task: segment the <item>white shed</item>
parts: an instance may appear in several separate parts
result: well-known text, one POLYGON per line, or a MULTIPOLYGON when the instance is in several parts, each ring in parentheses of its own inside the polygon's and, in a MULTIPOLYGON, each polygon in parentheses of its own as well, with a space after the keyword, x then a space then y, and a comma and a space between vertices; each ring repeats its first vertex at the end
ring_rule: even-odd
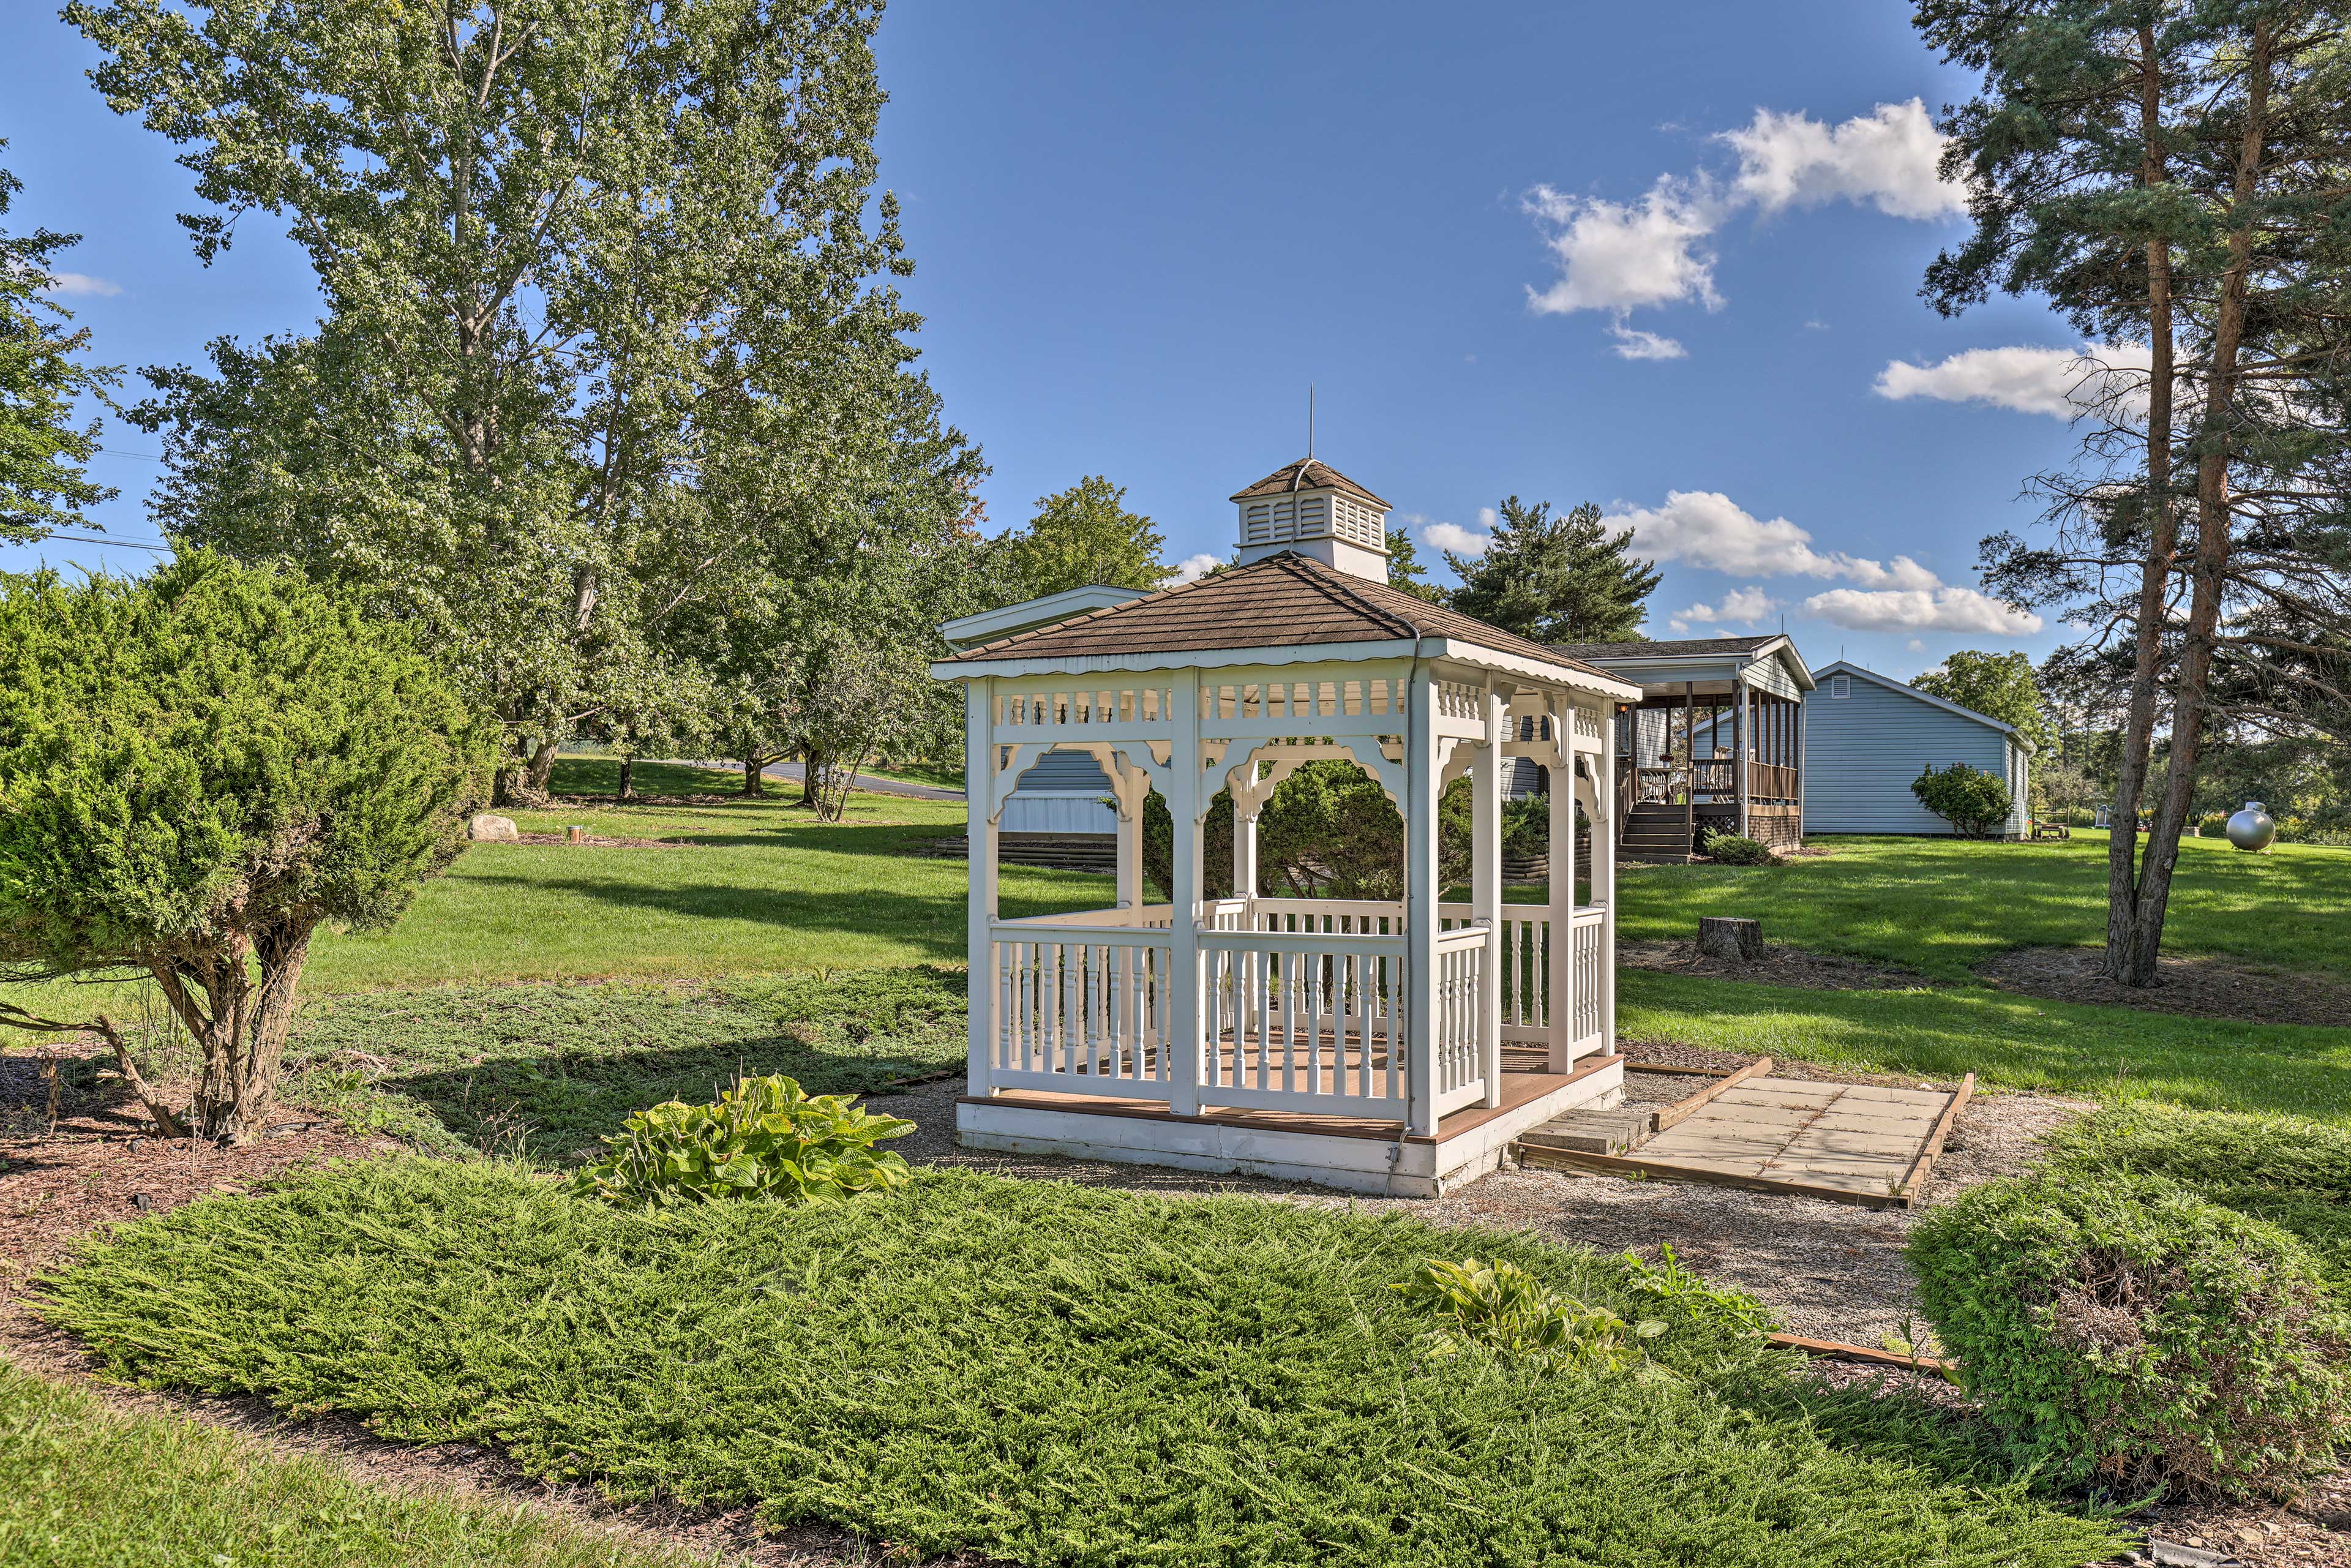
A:
POLYGON ((1917 804, 1910 787, 1926 767, 1962 763, 2001 777, 2009 785, 2013 807, 2000 836, 2019 838, 2027 832, 2029 766, 2033 746, 2013 727, 1842 659, 1816 672, 1817 687, 1806 707, 1802 820, 1811 833, 1949 834, 1952 827, 1917 804))

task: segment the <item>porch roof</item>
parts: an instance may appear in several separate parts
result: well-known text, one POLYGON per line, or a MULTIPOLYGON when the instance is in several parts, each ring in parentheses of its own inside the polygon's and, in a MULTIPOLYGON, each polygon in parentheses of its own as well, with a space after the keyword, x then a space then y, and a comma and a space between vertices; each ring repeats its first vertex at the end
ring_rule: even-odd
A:
POLYGON ((961 668, 1010 661, 1399 643, 1437 638, 1619 685, 1620 677, 1532 641, 1287 550, 1256 562, 976 647, 933 666, 935 673, 952 677, 961 668))
POLYGON ((1694 685, 1699 695, 1729 695, 1740 681, 1770 689, 1773 684, 1753 673, 1768 662, 1778 666, 1786 685, 1782 695, 1800 695, 1815 689, 1816 679, 1787 634, 1777 632, 1754 636, 1656 641, 1642 640, 1553 645, 1555 653, 1594 665, 1619 678, 1643 686, 1647 693, 1674 694, 1694 685))

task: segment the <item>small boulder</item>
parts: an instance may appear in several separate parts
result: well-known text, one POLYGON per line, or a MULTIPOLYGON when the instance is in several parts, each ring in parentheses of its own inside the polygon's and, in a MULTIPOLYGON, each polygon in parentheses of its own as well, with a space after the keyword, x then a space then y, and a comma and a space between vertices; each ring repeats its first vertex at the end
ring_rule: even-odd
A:
POLYGON ((487 813, 474 815, 469 823, 469 837, 474 841, 518 841, 520 837, 518 827, 511 818, 487 813))

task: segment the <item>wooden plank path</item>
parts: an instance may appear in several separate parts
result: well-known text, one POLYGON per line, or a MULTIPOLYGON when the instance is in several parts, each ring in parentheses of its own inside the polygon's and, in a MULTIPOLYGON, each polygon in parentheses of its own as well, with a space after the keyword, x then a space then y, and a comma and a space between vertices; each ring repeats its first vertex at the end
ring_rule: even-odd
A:
POLYGON ((1526 1164, 1598 1173, 1655 1176, 1814 1197, 1884 1208, 1914 1205, 1946 1137, 1974 1088, 1971 1074, 1956 1092, 1781 1079, 1761 1074, 1724 1087, 1625 1155, 1598 1155, 1542 1147, 1531 1137, 1519 1145, 1526 1164))

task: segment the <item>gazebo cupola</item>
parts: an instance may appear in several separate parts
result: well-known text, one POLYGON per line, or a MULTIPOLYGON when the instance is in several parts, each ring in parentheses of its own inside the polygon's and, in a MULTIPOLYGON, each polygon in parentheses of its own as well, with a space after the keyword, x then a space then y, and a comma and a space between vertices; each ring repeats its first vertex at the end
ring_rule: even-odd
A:
POLYGON ((1387 502, 1310 455, 1280 469, 1229 497, 1238 507, 1238 564, 1246 565, 1286 550, 1296 552, 1357 577, 1387 581, 1384 517, 1391 508, 1387 502))

